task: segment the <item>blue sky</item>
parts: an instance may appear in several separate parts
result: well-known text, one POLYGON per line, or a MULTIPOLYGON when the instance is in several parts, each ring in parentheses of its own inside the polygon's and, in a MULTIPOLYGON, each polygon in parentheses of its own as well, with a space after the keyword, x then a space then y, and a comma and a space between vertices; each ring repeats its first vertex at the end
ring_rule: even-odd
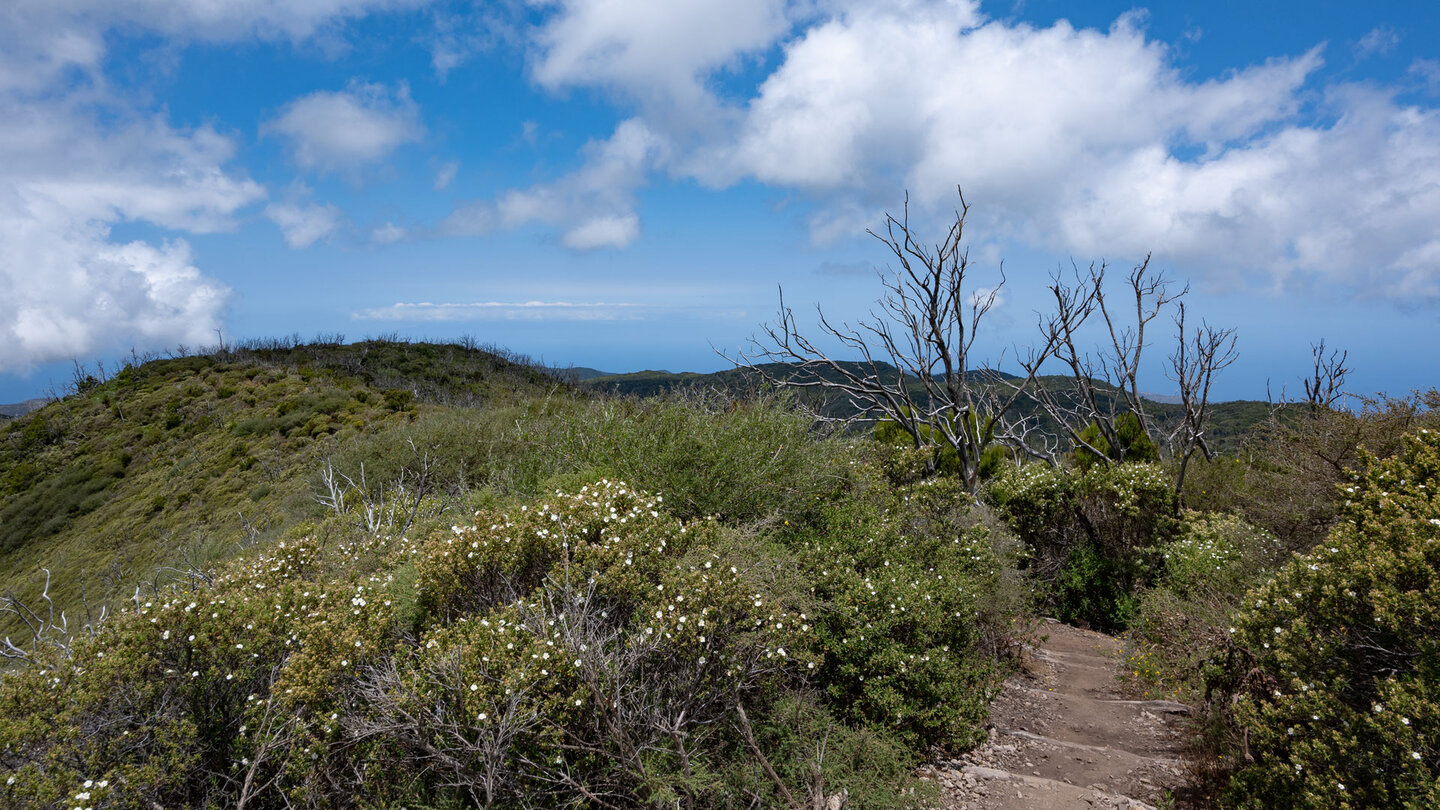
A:
MULTIPOLYGON (((863 318, 880 289, 873 272, 888 256, 866 232, 910 195, 912 220, 924 234, 944 225, 964 185, 977 286, 994 285, 1002 258, 1008 282, 979 342, 988 358, 1031 343, 1046 284, 1055 269, 1104 259, 1121 272, 1144 256, 1190 287, 1189 312, 1238 331, 1240 358, 1217 383, 1219 396, 1239 399, 1297 386, 1315 340, 1350 350, 1353 391, 1398 393, 1440 383, 1440 5, 1414 2, 977 3, 960 0, 502 0, 493 3, 395 0, 11 0, 0 15, 0 402, 20 399, 63 385, 72 363, 249 337, 326 333, 448 338, 467 335, 564 366, 712 370, 775 312, 777 285, 803 317, 817 303, 837 319, 863 318)), ((1145 387, 1165 393, 1166 334, 1151 347, 1145 387)))

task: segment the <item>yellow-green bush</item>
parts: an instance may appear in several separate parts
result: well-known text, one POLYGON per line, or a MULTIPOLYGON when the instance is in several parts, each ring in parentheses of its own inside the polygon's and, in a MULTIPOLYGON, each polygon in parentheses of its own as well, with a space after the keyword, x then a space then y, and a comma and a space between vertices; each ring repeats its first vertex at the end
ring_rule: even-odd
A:
POLYGON ((1268 583, 1249 594, 1234 629, 1235 645, 1225 684, 1239 695, 1235 714, 1253 761, 1234 776, 1230 798, 1245 807, 1433 807, 1440 799, 1440 750, 1433 741, 1440 732, 1440 477, 1440 434, 1424 430, 1407 438, 1399 454, 1382 462, 1370 459, 1365 472, 1343 487, 1339 521, 1328 537, 1307 556, 1295 558, 1268 583))
POLYGON ((1139 593, 1161 573, 1158 549, 1173 538, 1178 528, 1172 482, 1158 465, 1137 463, 1108 466, 1096 465, 1078 472, 1035 463, 1006 469, 991 481, 984 495, 1028 547, 1030 572, 1044 592, 1044 608, 1065 621, 1081 621, 1105 630, 1124 629, 1136 613, 1139 593))
POLYGON ((706 519, 684 523, 667 514, 662 499, 606 479, 573 490, 483 511, 474 519, 416 538, 354 535, 338 518, 227 564, 208 584, 135 602, 91 636, 42 650, 0 683, 0 803, 17 808, 72 806, 114 808, 450 805, 619 804, 729 806, 738 797, 769 806, 824 787, 853 789, 874 807, 903 805, 917 746, 978 729, 991 674, 973 648, 975 584, 993 569, 982 536, 901 538, 884 553, 856 548, 845 568, 810 569, 843 549, 827 545, 826 556, 793 552, 767 538, 706 519), (810 705, 804 726, 852 757, 820 759, 784 715, 810 705), (847 673, 869 680, 856 707, 844 703, 847 673))

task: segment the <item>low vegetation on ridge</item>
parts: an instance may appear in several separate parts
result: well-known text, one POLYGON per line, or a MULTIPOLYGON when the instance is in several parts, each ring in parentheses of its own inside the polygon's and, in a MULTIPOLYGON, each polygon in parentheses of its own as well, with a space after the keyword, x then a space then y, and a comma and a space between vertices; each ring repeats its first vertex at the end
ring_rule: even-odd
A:
POLYGON ((1007 452, 983 461, 974 495, 939 453, 882 424, 873 432, 831 430, 778 393, 687 388, 648 398, 602 395, 477 348, 385 340, 349 345, 287 341, 133 365, 0 428, 0 541, 10 665, 0 677, 0 804, 11 808, 627 806, 924 806, 934 801, 914 766, 984 739, 988 704, 1038 613, 1126 634, 1135 690, 1201 706, 1193 738, 1205 780, 1195 802, 1244 806, 1428 806, 1436 797, 1434 615, 1438 395, 1372 402, 1359 409, 1279 408, 1215 461, 1196 459, 1178 497, 1169 454, 1133 453, 1121 464, 1070 453, 1058 465, 1020 464, 1007 452))

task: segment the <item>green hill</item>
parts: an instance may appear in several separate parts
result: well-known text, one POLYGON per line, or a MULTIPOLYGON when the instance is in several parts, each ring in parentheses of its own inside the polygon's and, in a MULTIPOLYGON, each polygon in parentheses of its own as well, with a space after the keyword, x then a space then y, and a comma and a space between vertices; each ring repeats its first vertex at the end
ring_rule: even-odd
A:
MULTIPOLYGON (((577 380, 582 386, 612 394, 645 397, 659 396, 680 389, 717 389, 738 397, 752 393, 761 386, 759 375, 747 369, 729 369, 711 373, 649 371, 584 377, 577 380)), ((1219 452, 1232 452, 1238 449, 1242 438, 1268 419, 1272 407, 1267 402, 1241 400, 1211 404, 1210 429, 1211 447, 1219 452)), ((813 410, 828 417, 845 418, 855 415, 856 411, 849 399, 818 389, 804 389, 795 394, 798 399, 813 410)), ((1149 413, 1163 431, 1179 420, 1183 410, 1177 403, 1147 399, 1149 413)), ((1039 418, 1043 431, 1058 433, 1058 426, 1042 415, 1034 404, 1023 398, 1016 405, 1016 415, 1039 418)), ((1057 391, 1064 391, 1071 386, 1070 378, 1056 375, 1039 377, 1037 383, 1057 391)), ((783 364, 768 364, 761 367, 767 374, 784 379, 792 372, 783 364)), ((920 381, 912 378, 907 384, 912 396, 923 404, 928 399, 920 381)), ((883 376, 898 376, 898 369, 881 362, 877 367, 883 376)), ((860 363, 850 362, 841 364, 856 373, 864 373, 860 363)), ((1014 375, 999 372, 1000 377, 1007 380, 1020 379, 1014 375)), ((978 371, 971 376, 978 381, 983 378, 978 371)), ((832 372, 827 377, 839 378, 832 372)))
POLYGON ((538 371, 490 352, 456 346, 375 341, 346 345, 274 341, 210 355, 159 360, 131 367, 0 427, 0 589, 35 602, 45 581, 42 567, 53 573, 50 595, 61 605, 97 604, 155 576, 158 567, 199 564, 276 535, 293 524, 324 514, 316 499, 319 472, 328 458, 343 457, 360 441, 393 433, 449 403, 482 407, 532 398, 561 385, 538 371))

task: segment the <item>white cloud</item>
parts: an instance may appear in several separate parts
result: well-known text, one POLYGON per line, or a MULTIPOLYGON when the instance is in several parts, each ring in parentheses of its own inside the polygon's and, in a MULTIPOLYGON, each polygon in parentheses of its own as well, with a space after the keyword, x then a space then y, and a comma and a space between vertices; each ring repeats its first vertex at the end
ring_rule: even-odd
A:
POLYGON ((443 190, 449 187, 457 175, 459 167, 458 162, 447 162, 437 172, 433 184, 434 190, 443 190))
POLYGON ((419 107, 411 100, 407 86, 402 82, 393 91, 381 85, 352 82, 346 90, 337 92, 317 91, 290 102, 276 118, 262 125, 261 134, 281 134, 290 139, 295 162, 303 167, 324 170, 351 168, 381 160, 403 144, 419 141, 425 132, 419 118, 419 107))
POLYGON ((393 223, 388 222, 383 225, 375 228, 371 232, 371 241, 377 244, 391 244, 404 239, 407 235, 406 229, 393 223))
POLYGON ((734 65, 739 56, 766 48, 789 30, 785 0, 688 0, 684 2, 647 2, 643 0, 559 0, 556 10, 534 34, 537 50, 531 69, 536 80, 544 87, 588 86, 605 87, 635 98, 650 107, 650 115, 672 115, 690 121, 711 111, 713 101, 703 79, 712 71, 734 65))
POLYGON ((331 235, 345 223, 345 217, 338 207, 331 204, 303 204, 284 202, 267 205, 263 213, 281 229, 286 244, 293 248, 306 248, 331 235))
POLYGON ((626 303, 547 301, 504 302, 500 301, 466 303, 398 303, 385 307, 358 311, 352 315, 356 320, 384 320, 425 322, 444 321, 579 321, 638 320, 644 317, 647 308, 640 304, 626 303))
POLYGON ((487 233, 497 227, 512 228, 536 222, 564 228, 563 245, 580 251, 603 247, 624 247, 640 235, 639 219, 635 212, 634 190, 644 183, 648 172, 664 158, 669 145, 640 121, 632 119, 621 122, 609 139, 588 143, 584 151, 585 161, 581 168, 552 182, 503 193, 495 202, 473 201, 461 205, 442 223, 441 232, 453 235, 475 235, 487 233))
POLYGON ((1400 43, 1400 36, 1391 26, 1385 25, 1372 29, 1356 42, 1354 47, 1357 59, 1365 59, 1372 56, 1389 54, 1400 43))
MULTIPOLYGON (((236 148, 230 136, 210 127, 174 128, 163 114, 144 113, 141 100, 122 97, 104 74, 107 38, 118 33, 159 34, 168 48, 194 41, 299 40, 337 32, 336 23, 376 11, 412 7, 427 0, 10 0, 0 6, 0 245, 0 370, 13 371, 54 360, 91 355, 120 347, 208 343, 221 323, 229 289, 200 270, 192 245, 176 233, 148 235, 153 230, 205 233, 233 229, 238 212, 265 199, 264 187, 229 167, 236 148), (117 239, 113 229, 122 224, 147 236, 117 239)), ((340 215, 332 207, 277 204, 266 213, 281 223, 291 244, 310 244, 332 228, 340 215)), ((418 137, 413 105, 401 90, 394 98, 368 99, 363 87, 350 90, 359 103, 396 115, 401 139, 418 137)), ((343 144, 331 150, 348 159, 365 153, 365 145, 343 144)), ((323 139, 303 145, 316 162, 325 158, 323 139)))
POLYGON ((230 140, 210 129, 179 131, 158 120, 128 117, 118 110, 107 111, 121 121, 104 126, 95 123, 95 110, 63 101, 24 104, 0 98, 0 242, 6 246, 0 253, 0 370, 22 370, 38 363, 87 355, 125 345, 197 344, 213 339, 229 290, 200 272, 189 244, 181 239, 117 242, 110 237, 113 223, 142 220, 168 228, 204 233, 233 227, 232 214, 264 197, 261 186, 223 170, 234 150, 230 140))
MULTIPOLYGON (((829 2, 782 46, 780 61, 746 105, 701 139, 645 107, 627 123, 665 148, 615 179, 633 186, 657 170, 723 187, 746 179, 806 191, 819 203, 810 225, 817 240, 859 233, 909 189, 915 215, 947 216, 959 182, 973 204, 977 232, 1087 256, 1137 256, 1152 250, 1202 281, 1315 279, 1352 292, 1401 296, 1440 294, 1440 263, 1433 223, 1440 220, 1440 110, 1402 104, 1384 90, 1358 85, 1315 86, 1322 46, 1197 82, 1173 67, 1166 45, 1146 38, 1142 15, 1124 15, 1107 31, 1076 29, 1064 21, 1045 28, 984 19, 973 2, 829 2)), ((716 52, 683 55, 649 43, 686 42, 684 22, 657 16, 640 34, 626 35, 586 21, 588 4, 546 27, 536 76, 549 85, 582 82, 617 85, 642 99, 662 77, 702 77, 725 62, 716 52)), ((575 242, 597 217, 636 213, 632 207, 610 212, 581 206, 550 218, 575 242)), ((1395 43, 1394 32, 1379 28, 1361 41, 1365 53, 1383 53, 1395 43)), ((732 56, 765 36, 722 38, 732 56)), ((540 191, 575 184, 574 174, 540 191)), ((534 189, 521 198, 548 204, 534 189)), ((601 165, 593 154, 583 173, 601 165)))
POLYGON ((184 41, 234 41, 252 39, 301 41, 332 29, 337 23, 372 13, 423 6, 432 0, 7 0, 0 12, 0 88, 37 89, 47 86, 71 68, 96 74, 106 50, 106 33, 117 29, 152 32, 184 41))
POLYGON ((640 229, 638 216, 632 212, 618 215, 601 215, 585 221, 565 233, 562 238, 562 245, 577 250, 590 250, 603 247, 622 248, 634 241, 639 235, 640 229))

